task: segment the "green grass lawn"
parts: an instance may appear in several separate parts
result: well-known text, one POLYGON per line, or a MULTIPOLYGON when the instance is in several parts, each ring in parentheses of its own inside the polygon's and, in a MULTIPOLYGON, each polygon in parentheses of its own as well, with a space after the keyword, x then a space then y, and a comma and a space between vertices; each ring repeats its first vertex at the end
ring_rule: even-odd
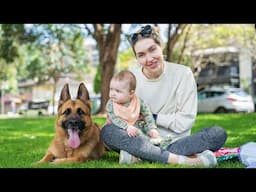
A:
MULTIPOLYGON (((30 164, 41 159, 45 153, 46 150, 54 135, 54 125, 55 117, 42 117, 38 118, 28 118, 6 119, 0 119, 0 168, 28 168, 35 167, 30 164)), ((223 114, 219 115, 209 114, 202 114, 198 115, 196 122, 192 130, 196 132, 204 127, 215 125, 224 127, 228 134, 228 138, 225 147, 238 147, 250 141, 256 141, 256 113, 250 114, 223 114)), ((129 165, 118 165, 118 154, 112 151, 113 152, 108 152, 103 156, 101 160, 88 162, 79 164, 69 164, 57 165, 45 164, 36 166, 36 168, 179 168, 188 167, 177 165, 167 165, 156 163, 145 162, 129 165)), ((238 159, 220 162, 217 168, 244 168, 244 165, 240 163, 238 159)), ((101 125, 104 123, 104 118, 95 117, 94 121, 101 125)))

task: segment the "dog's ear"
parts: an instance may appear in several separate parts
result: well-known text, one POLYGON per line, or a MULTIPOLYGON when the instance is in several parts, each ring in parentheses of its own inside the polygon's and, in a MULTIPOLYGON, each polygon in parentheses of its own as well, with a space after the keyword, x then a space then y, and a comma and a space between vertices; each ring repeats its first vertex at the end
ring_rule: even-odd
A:
POLYGON ((77 99, 79 99, 85 103, 89 102, 87 101, 90 100, 89 93, 85 85, 83 84, 85 83, 80 83, 77 94, 77 99))
POLYGON ((62 89, 60 96, 58 107, 59 108, 63 103, 69 99, 71 99, 70 93, 69 90, 69 85, 67 84, 66 83, 62 89))

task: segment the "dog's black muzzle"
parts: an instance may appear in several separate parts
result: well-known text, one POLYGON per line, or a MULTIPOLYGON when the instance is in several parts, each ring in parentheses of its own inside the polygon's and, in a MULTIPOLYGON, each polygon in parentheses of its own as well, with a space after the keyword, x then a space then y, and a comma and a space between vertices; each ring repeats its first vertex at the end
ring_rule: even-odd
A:
POLYGON ((67 120, 66 120, 62 122, 62 126, 65 130, 69 129, 78 130, 81 132, 85 127, 85 122, 78 118, 72 118, 67 120))

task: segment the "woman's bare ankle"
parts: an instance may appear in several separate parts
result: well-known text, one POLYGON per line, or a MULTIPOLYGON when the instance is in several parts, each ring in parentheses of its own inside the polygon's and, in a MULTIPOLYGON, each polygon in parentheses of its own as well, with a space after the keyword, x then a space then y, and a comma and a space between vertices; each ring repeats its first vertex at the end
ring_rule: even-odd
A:
POLYGON ((187 156, 172 154, 170 154, 168 158, 168 163, 170 164, 174 164, 187 165, 198 166, 203 165, 203 163, 197 155, 189 157, 187 156))
POLYGON ((178 159, 179 155, 174 154, 170 153, 168 159, 168 163, 171 164, 178 164, 178 159))

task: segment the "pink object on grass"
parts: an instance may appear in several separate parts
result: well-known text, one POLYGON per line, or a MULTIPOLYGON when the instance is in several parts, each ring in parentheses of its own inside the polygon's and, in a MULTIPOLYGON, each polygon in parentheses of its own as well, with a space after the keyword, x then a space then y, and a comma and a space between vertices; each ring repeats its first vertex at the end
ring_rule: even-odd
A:
POLYGON ((239 152, 240 147, 232 148, 225 148, 223 147, 213 153, 216 155, 214 156, 218 157, 232 154, 238 154, 239 152))

